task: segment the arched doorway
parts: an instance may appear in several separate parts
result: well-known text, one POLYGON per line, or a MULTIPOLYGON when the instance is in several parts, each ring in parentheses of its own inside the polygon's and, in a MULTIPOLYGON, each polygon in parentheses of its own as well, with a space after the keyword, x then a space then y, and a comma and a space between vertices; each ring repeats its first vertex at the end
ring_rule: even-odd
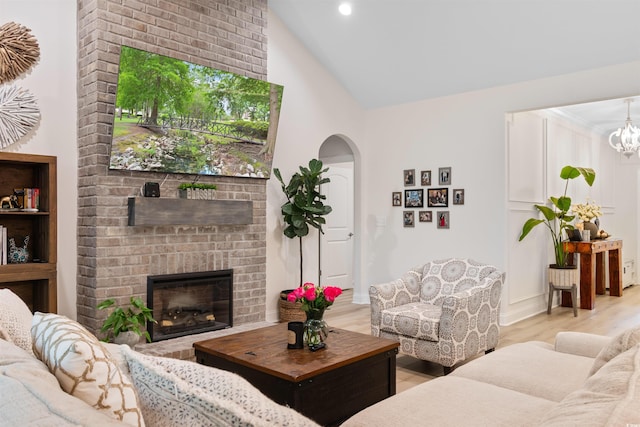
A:
POLYGON ((322 191, 327 197, 326 203, 332 207, 333 211, 325 219, 324 233, 319 236, 319 276, 321 285, 339 286, 344 289, 356 288, 359 281, 358 267, 359 263, 358 258, 360 252, 357 213, 359 209, 357 193, 358 183, 357 150, 349 139, 340 135, 332 135, 324 141, 319 150, 319 158, 329 170, 325 176, 331 179, 329 183, 323 185, 322 191))

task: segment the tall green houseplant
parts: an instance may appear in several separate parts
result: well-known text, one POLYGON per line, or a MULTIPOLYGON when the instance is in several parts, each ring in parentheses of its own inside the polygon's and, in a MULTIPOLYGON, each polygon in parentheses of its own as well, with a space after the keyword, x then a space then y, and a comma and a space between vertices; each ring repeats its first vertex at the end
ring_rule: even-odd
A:
POLYGON ((555 266, 561 268, 567 267, 567 253, 564 251, 562 242, 564 230, 573 230, 574 226, 570 222, 574 220, 575 216, 569 214, 572 204, 571 198, 567 196, 569 180, 582 176, 588 185, 592 186, 595 180, 595 171, 589 168, 566 166, 561 169, 560 178, 565 180, 565 187, 563 195, 559 197, 549 197, 552 207, 544 205, 534 205, 537 210, 542 213, 545 219, 533 218, 528 219, 523 226, 519 241, 523 240, 535 226, 543 223, 548 229, 551 236, 555 254, 555 266))
POLYGON ((330 182, 330 179, 322 176, 329 168, 323 168, 323 162, 316 159, 309 160, 308 167, 300 166, 298 171, 292 176, 288 184, 285 183, 278 168, 274 168, 274 174, 281 184, 282 189, 288 201, 282 205, 281 210, 285 224, 284 235, 292 239, 297 237, 299 239, 300 287, 303 283, 303 264, 302 237, 309 235, 309 225, 323 233, 322 227, 326 222, 323 217, 331 212, 332 208, 324 203, 326 196, 320 193, 320 185, 330 182))

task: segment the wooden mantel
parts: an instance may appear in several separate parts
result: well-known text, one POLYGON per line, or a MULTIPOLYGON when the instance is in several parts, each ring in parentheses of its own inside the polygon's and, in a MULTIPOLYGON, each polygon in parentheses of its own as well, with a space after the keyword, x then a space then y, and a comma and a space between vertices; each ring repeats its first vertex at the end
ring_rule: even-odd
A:
POLYGON ((174 198, 129 197, 128 202, 128 226, 181 225, 245 225, 253 223, 253 202, 244 200, 201 200, 174 198))

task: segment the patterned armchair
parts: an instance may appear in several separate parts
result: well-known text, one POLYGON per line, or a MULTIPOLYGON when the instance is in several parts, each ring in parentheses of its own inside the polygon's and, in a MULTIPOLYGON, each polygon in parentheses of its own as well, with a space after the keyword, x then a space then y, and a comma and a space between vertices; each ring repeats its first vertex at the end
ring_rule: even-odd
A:
POLYGON ((426 263, 407 272, 401 278, 388 283, 370 286, 369 292, 371 303, 371 323, 372 335, 397 340, 400 344, 400 352, 420 359, 438 363, 443 366, 445 374, 449 373, 455 364, 483 352, 489 352, 495 349, 499 339, 499 328, 498 319, 502 285, 506 276, 494 267, 468 259, 451 258, 426 263))

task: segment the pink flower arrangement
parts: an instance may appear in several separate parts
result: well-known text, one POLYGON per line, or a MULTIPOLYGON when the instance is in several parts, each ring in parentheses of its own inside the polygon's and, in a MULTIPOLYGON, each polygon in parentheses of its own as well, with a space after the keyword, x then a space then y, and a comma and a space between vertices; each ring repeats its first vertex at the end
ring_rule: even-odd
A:
POLYGON ((313 310, 323 310, 332 305, 337 297, 342 294, 342 288, 330 286, 323 287, 307 282, 300 287, 295 289, 287 295, 287 300, 290 302, 302 302, 302 310, 306 312, 313 310))

